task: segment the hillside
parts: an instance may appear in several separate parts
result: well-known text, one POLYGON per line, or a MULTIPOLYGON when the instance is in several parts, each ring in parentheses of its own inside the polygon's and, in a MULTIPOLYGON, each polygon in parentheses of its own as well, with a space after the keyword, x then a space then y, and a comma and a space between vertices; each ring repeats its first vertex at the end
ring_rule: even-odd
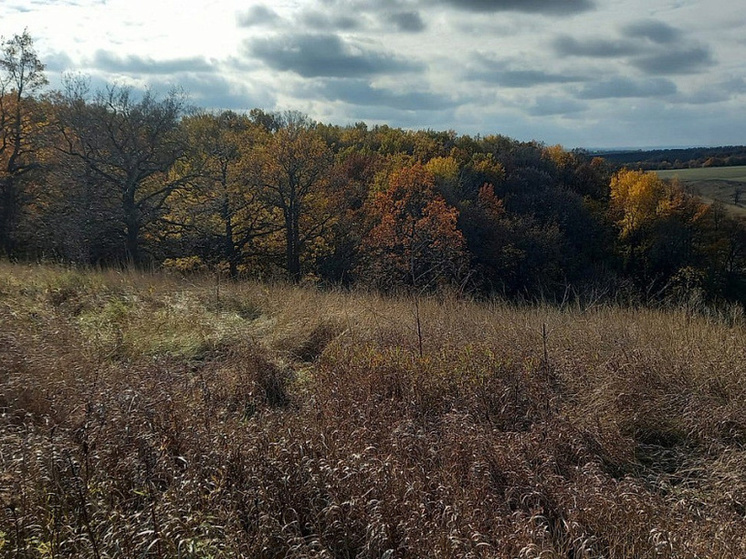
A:
POLYGON ((746 381, 745 322, 742 310, 708 314, 696 304, 672 311, 590 306, 565 308, 470 302, 448 296, 414 299, 256 283, 217 283, 214 279, 0 264, 0 555, 23 557, 488 557, 737 557, 746 555, 746 381))

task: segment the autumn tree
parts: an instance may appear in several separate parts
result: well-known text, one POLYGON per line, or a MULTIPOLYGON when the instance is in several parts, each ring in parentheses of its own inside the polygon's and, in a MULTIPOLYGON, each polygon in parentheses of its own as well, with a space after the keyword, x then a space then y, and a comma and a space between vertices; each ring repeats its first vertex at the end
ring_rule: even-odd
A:
POLYGON ((190 178, 183 188, 175 193, 168 218, 174 231, 180 236, 194 239, 196 251, 207 260, 226 262, 231 277, 235 278, 251 244, 259 238, 270 234, 279 229, 270 212, 265 208, 255 181, 254 151, 257 143, 266 136, 263 125, 256 124, 249 118, 227 111, 217 115, 201 114, 185 119, 183 123, 190 148, 188 154, 176 167, 176 172, 190 178))
POLYGON ((654 173, 624 169, 615 174, 610 185, 611 201, 610 210, 618 228, 620 241, 626 249, 627 270, 636 276, 638 280, 648 284, 652 282, 664 283, 682 268, 689 266, 697 266, 697 243, 703 232, 704 218, 709 211, 708 207, 686 193, 678 183, 663 180, 654 173))
POLYGON ((330 224, 329 233, 325 237, 330 246, 328 251, 316 260, 316 270, 321 279, 335 283, 350 284, 354 278, 354 272, 361 255, 361 242, 367 231, 366 201, 377 174, 381 171, 385 163, 384 158, 367 150, 353 150, 345 149, 337 158, 330 180, 336 201, 335 217, 330 224))
POLYGON ((461 198, 460 167, 455 158, 450 157, 435 157, 431 159, 425 164, 425 168, 433 175, 437 191, 445 198, 448 203, 455 206, 461 198))
POLYGON ((463 236, 457 228, 458 210, 448 205, 443 197, 436 192, 434 176, 421 163, 416 163, 396 171, 389 177, 387 189, 375 194, 369 202, 368 213, 375 224, 363 241, 363 249, 367 256, 362 272, 366 280, 383 287, 392 287, 398 284, 408 284, 420 289, 460 280, 467 261, 463 236))
POLYGON ((259 162, 257 180, 263 201, 270 210, 277 210, 282 217, 282 228, 284 235, 284 266, 290 279, 294 281, 300 280, 302 275, 302 255, 311 243, 322 235, 333 214, 333 196, 328 179, 333 163, 333 155, 308 118, 298 113, 284 114, 283 125, 255 152, 259 162))
POLYGON ((190 178, 183 175, 175 176, 172 172, 173 165, 184 156, 187 147, 180 129, 180 120, 186 109, 185 99, 175 92, 162 99, 148 91, 139 97, 129 88, 110 87, 89 100, 85 84, 77 83, 68 84, 66 92, 57 99, 57 129, 62 139, 58 147, 65 155, 83 163, 91 175, 119 200, 125 260, 136 265, 143 262, 142 244, 144 230, 159 221, 165 212, 166 201, 172 193, 190 178))
POLYGON ((44 68, 35 51, 32 39, 27 30, 20 35, 16 35, 7 40, 3 40, 0 46, 0 250, 10 256, 14 251, 14 233, 23 200, 23 181, 26 175, 36 167, 34 134, 38 128, 38 112, 34 96, 47 82, 44 72, 44 68))

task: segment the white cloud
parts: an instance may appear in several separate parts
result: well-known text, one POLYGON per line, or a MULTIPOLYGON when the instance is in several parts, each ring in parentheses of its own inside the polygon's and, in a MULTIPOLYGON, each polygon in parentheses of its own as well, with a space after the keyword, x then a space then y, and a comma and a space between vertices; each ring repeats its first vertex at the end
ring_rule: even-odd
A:
POLYGON ((65 69, 93 76, 95 83, 111 79, 160 88, 177 83, 192 91, 195 102, 209 108, 250 108, 255 103, 266 109, 291 108, 309 112, 313 118, 342 124, 361 120, 398 126, 450 128, 463 133, 495 133, 574 146, 743 143, 746 63, 741 55, 746 17, 737 3, 715 0, 652 4, 647 0, 469 0, 288 0, 281 3, 253 0, 209 0, 192 3, 181 0, 12 0, 0 3, 0 32, 7 37, 28 28, 55 85, 65 69))

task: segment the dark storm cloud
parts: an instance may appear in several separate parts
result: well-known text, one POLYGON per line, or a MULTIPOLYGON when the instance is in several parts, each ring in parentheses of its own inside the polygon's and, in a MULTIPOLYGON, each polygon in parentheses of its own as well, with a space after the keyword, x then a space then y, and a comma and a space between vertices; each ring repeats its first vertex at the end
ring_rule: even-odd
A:
POLYGON ((114 73, 141 74, 167 74, 183 72, 214 72, 215 68, 206 60, 202 57, 197 57, 159 61, 134 55, 120 57, 113 53, 99 49, 94 55, 93 64, 97 69, 114 73))
POLYGON ((644 98, 666 96, 675 94, 677 90, 676 84, 669 80, 661 78, 650 79, 646 80, 636 80, 624 77, 617 77, 611 79, 587 84, 578 92, 578 97, 582 99, 634 98, 644 98))
POLYGON ((274 23, 280 19, 276 12, 264 5, 256 5, 247 11, 237 14, 237 22, 239 27, 250 27, 274 23))
POLYGON ((353 47, 334 34, 301 34, 299 35, 280 35, 269 38, 252 40, 246 43, 248 54, 261 60, 268 66, 276 70, 294 72, 304 77, 358 77, 389 73, 396 73, 423 69, 422 66, 394 56, 353 47))
POLYGON ((568 35, 564 35, 556 38, 553 42, 553 46, 557 55, 562 56, 579 56, 599 58, 612 58, 637 54, 641 52, 641 46, 635 42, 624 40, 592 39, 579 40, 568 35))
POLYGON ((366 80, 331 79, 325 81, 316 91, 320 92, 327 99, 333 101, 342 101, 351 105, 385 107, 400 110, 422 110, 426 111, 441 110, 454 107, 458 104, 446 96, 425 92, 409 91, 405 93, 400 93, 385 89, 372 87, 366 80))
POLYGON ((668 44, 678 40, 681 36, 681 31, 663 22, 655 20, 643 20, 634 22, 622 27, 622 31, 625 36, 632 38, 643 38, 659 44, 668 44))
POLYGON ((596 6, 592 0, 439 0, 441 4, 446 4, 456 9, 475 12, 483 12, 487 13, 508 11, 543 14, 556 16, 571 15, 591 10, 596 6))
POLYGON ((411 11, 409 12, 398 12, 390 14, 386 17, 387 22, 393 25, 398 31, 412 33, 417 33, 425 30, 425 25, 419 13, 415 11, 411 11))
POLYGON ((707 47, 696 46, 687 48, 664 51, 635 59, 631 61, 631 64, 640 70, 650 75, 673 74, 687 74, 694 73, 705 68, 712 63, 713 59, 710 51, 707 47))

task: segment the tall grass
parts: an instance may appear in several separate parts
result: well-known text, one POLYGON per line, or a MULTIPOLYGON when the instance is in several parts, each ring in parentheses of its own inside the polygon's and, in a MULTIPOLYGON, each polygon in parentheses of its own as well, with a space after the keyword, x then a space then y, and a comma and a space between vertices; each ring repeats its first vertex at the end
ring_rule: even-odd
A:
POLYGON ((0 264, 0 555, 11 557, 360 557, 736 557, 746 555, 746 329, 740 313, 708 316, 686 310, 517 306, 501 302, 475 303, 444 295, 418 301, 423 347, 421 356, 413 301, 359 292, 326 292, 284 285, 222 284, 218 298, 211 278, 182 278, 153 274, 94 272, 0 264))

